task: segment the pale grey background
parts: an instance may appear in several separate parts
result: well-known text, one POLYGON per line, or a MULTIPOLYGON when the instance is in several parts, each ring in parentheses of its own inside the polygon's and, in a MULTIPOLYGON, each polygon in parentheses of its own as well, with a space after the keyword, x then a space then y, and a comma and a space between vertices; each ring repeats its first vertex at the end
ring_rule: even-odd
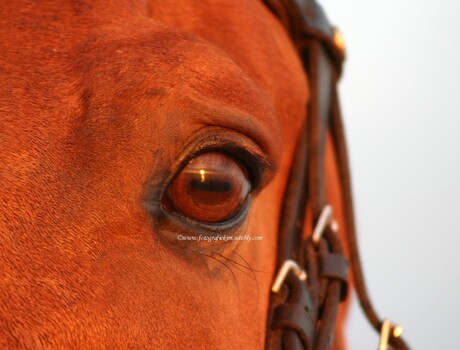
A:
MULTIPOLYGON (((460 232, 458 221, 460 206, 460 92, 460 3, 452 0, 427 1, 323 0, 322 3, 332 21, 341 27, 348 49, 348 59, 340 89, 349 142, 359 234, 366 277, 370 291, 379 313, 405 326, 405 335, 413 349, 460 349, 460 232)), ((347 332, 351 350, 377 349, 378 338, 366 323, 355 301, 347 332)))

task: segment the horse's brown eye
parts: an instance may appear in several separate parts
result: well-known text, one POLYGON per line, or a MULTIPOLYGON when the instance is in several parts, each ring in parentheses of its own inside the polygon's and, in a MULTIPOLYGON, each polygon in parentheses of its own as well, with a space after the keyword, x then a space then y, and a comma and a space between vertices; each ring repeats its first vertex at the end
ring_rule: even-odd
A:
POLYGON ((163 203, 166 209, 176 211, 189 218, 206 223, 217 223, 226 221, 237 215, 246 202, 251 186, 246 169, 239 161, 224 153, 218 152, 208 152, 200 155, 192 159, 172 182, 168 191, 163 199, 163 203))

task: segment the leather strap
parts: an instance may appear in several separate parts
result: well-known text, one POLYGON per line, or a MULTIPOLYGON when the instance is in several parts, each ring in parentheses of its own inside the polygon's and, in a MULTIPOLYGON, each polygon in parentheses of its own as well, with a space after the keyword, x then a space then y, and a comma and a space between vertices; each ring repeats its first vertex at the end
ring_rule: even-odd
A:
MULTIPOLYGON (((264 0, 267 5, 279 19, 290 35, 303 61, 309 79, 311 96, 308 106, 308 118, 300 134, 285 194, 281 216, 277 261, 277 269, 289 258, 299 262, 308 273, 307 285, 291 273, 287 279, 280 294, 272 295, 268 320, 267 345, 268 349, 329 349, 332 343, 339 302, 345 298, 347 291, 347 271, 348 263, 343 255, 342 245, 337 234, 328 224, 320 242, 313 242, 311 238, 305 239, 303 231, 306 208, 310 210, 315 223, 318 219, 325 205, 325 178, 324 169, 325 143, 327 131, 331 128, 335 151, 337 155, 344 201, 346 224, 346 231, 349 236, 352 264, 358 295, 367 316, 376 329, 380 329, 381 324, 371 305, 365 289, 358 252, 354 227, 352 201, 347 156, 336 86, 341 73, 345 50, 334 42, 335 31, 329 23, 321 7, 313 0, 264 0)), ((391 338, 390 343, 400 349, 408 349, 401 338, 391 338)))
MULTIPOLYGON (((280 20, 286 25, 298 48, 309 76, 311 94, 308 109, 308 118, 301 132, 296 151, 285 195, 281 218, 278 254, 278 268, 287 259, 305 262, 304 266, 309 272, 309 286, 300 292, 314 300, 312 308, 308 308, 293 297, 292 284, 287 284, 287 288, 291 290, 286 298, 272 297, 271 304, 272 312, 269 317, 272 329, 276 330, 267 341, 268 348, 284 348, 288 344, 296 349, 301 343, 304 348, 320 349, 332 341, 331 335, 335 322, 335 317, 322 320, 318 338, 312 331, 325 311, 329 314, 337 312, 341 283, 333 281, 329 284, 327 275, 321 278, 319 268, 321 264, 312 261, 318 259, 318 255, 311 252, 315 250, 310 241, 304 239, 303 229, 307 203, 316 221, 325 202, 324 169, 325 140, 329 122, 330 105, 335 65, 331 65, 331 58, 321 40, 332 35, 332 29, 327 33, 321 33, 321 39, 316 35, 321 27, 330 29, 329 23, 321 23, 326 18, 313 18, 323 11, 312 0, 302 13, 294 1, 269 2, 273 8, 277 9, 280 20), (323 307, 319 305, 320 294, 325 294, 336 301, 323 307), (293 317, 288 317, 287 312, 294 312, 293 317), (313 17, 305 21, 305 15, 313 17), (306 251, 310 244, 310 253, 306 251)), ((340 249, 332 252, 338 254, 342 253, 340 249)))
POLYGON ((314 332, 314 325, 310 316, 302 305, 295 303, 284 303, 276 306, 274 310, 274 317, 272 325, 272 329, 285 328, 295 331, 302 342, 304 348, 311 349, 314 332))
POLYGON ((339 280, 342 284, 341 289, 341 294, 340 301, 344 301, 346 297, 348 289, 347 277, 348 273, 348 262, 342 254, 324 253, 319 255, 321 276, 323 278, 339 280))

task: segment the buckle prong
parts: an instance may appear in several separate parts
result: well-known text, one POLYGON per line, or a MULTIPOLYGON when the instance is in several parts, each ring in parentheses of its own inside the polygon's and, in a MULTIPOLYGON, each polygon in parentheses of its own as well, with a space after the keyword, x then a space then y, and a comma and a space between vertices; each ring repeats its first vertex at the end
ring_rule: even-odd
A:
POLYGON ((307 273, 302 269, 300 267, 294 260, 288 258, 283 264, 279 270, 277 274, 274 282, 271 289, 273 293, 277 293, 280 291, 281 287, 285 280, 289 272, 292 270, 301 281, 305 281, 307 278, 307 273))
MULTIPOLYGON (((314 229, 312 236, 312 240, 314 244, 318 244, 319 243, 323 233, 328 224, 331 222, 333 212, 332 207, 331 205, 326 205, 321 212, 320 216, 314 229)), ((333 226, 337 229, 337 227, 336 222, 333 226)))

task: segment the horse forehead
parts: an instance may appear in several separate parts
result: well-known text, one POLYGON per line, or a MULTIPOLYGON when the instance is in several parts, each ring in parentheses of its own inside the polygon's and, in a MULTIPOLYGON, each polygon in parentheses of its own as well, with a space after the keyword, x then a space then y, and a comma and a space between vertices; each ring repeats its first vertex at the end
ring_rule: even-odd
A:
MULTIPOLYGON (((155 56, 170 66, 180 62, 186 71, 191 65, 191 59, 198 58, 193 68, 220 65, 221 70, 229 60, 241 69, 235 76, 244 72, 260 86, 272 101, 281 100, 280 95, 305 97, 306 85, 301 66, 289 40, 277 22, 264 6, 258 2, 205 1, 201 2, 182 0, 172 6, 169 1, 159 1, 149 4, 121 0, 112 2, 108 7, 106 2, 101 1, 62 4, 54 1, 46 1, 12 10, 3 32, 4 42, 10 47, 21 46, 24 50, 11 50, 6 56, 6 64, 20 79, 13 79, 20 84, 9 90, 19 94, 24 90, 20 82, 35 80, 37 90, 47 91, 51 100, 57 95, 68 92, 88 69, 87 64, 91 65, 99 61, 107 63, 108 68, 113 70, 127 64, 130 57, 133 69, 138 64, 136 73, 142 73, 143 62, 135 61, 135 57, 155 56), (124 46, 130 48, 131 57, 121 55, 124 46), (211 57, 217 58, 218 63, 212 61, 211 57)), ((168 79, 175 75, 169 74, 168 79)), ((40 101, 34 101, 37 106, 40 101)))

